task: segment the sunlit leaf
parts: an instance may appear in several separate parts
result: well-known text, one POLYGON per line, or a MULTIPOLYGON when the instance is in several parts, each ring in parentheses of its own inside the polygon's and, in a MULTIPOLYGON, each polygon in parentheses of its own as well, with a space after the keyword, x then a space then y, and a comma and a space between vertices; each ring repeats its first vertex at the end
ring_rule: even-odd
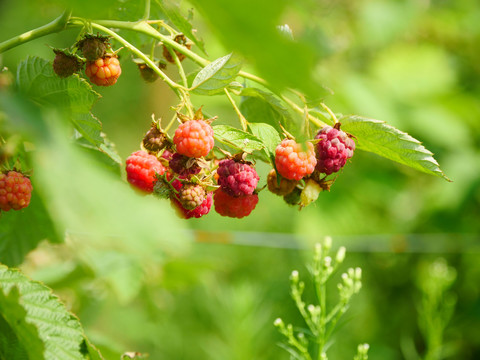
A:
POLYGON ((254 136, 249 133, 243 131, 239 129, 226 125, 217 125, 212 127, 214 131, 214 136, 216 140, 233 148, 241 150, 245 152, 251 152, 255 150, 261 150, 265 147, 261 140, 254 136))
POLYGON ((441 177, 450 181, 440 168, 438 162, 433 158, 433 154, 424 147, 421 142, 407 134, 389 125, 382 121, 355 116, 345 116, 339 120, 342 125, 342 129, 356 137, 356 144, 358 148, 367 151, 372 152, 381 156, 429 174, 441 177))
POLYGON ((193 81, 192 87, 193 93, 204 95, 214 95, 223 92, 223 89, 235 80, 242 65, 242 59, 238 56, 234 54, 229 54, 214 61, 205 67, 198 73, 193 81))

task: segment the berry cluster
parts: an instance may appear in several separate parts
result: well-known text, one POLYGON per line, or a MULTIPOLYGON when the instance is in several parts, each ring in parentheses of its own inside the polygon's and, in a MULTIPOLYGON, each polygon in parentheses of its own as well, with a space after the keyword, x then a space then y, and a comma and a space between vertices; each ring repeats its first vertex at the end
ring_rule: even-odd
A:
MULTIPOLYGON (((73 45, 71 49, 59 50, 61 49, 53 49, 55 56, 53 63, 53 70, 59 77, 64 78, 71 76, 85 68, 85 75, 89 78, 90 82, 98 86, 110 86, 115 84, 122 72, 117 53, 112 50, 110 45, 108 36, 85 34, 82 38, 73 45)), ((166 69, 166 62, 175 63, 174 55, 180 61, 185 60, 185 55, 177 50, 171 50, 170 47, 163 44, 163 55, 166 60, 152 60, 155 65, 160 69, 166 69)), ((141 59, 132 60, 137 64, 141 76, 146 82, 151 83, 155 81, 159 78, 158 71, 141 59)), ((190 49, 192 45, 182 33, 171 39, 180 46, 190 49)))
MULTIPOLYGON (((143 150, 136 151, 127 160, 127 179, 131 184, 144 192, 153 193, 159 197, 169 199, 181 218, 197 218, 208 214, 213 204, 216 212, 222 216, 241 218, 249 215, 255 208, 259 200, 258 192, 262 190, 257 188, 260 178, 252 162, 247 161, 248 154, 242 153, 233 156, 222 150, 213 152, 214 142, 214 133, 210 124, 213 119, 205 119, 199 109, 192 119, 178 112, 177 118, 180 122, 172 138, 161 128, 159 123, 154 122, 143 138, 142 144, 143 150), (224 158, 217 158, 218 153, 224 154, 224 158)), ((355 143, 338 125, 334 127, 327 126, 319 130, 313 141, 300 144, 291 138, 286 138, 278 144, 275 154, 275 168, 270 171, 266 180, 266 185, 269 191, 284 198, 287 204, 305 206, 317 199, 321 191, 329 190, 334 180, 326 177, 340 170, 353 154, 355 143)))

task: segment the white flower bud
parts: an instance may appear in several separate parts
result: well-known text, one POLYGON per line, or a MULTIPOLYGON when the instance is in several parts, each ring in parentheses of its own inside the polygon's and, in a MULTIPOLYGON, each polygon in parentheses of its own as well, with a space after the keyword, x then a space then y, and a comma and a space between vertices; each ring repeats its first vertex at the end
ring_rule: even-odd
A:
POLYGON ((283 324, 283 320, 281 318, 277 318, 274 322, 274 326, 282 326, 283 324))
POLYGON ((293 281, 297 282, 299 279, 299 272, 297 270, 293 270, 295 271, 292 271, 290 278, 293 281))
POLYGON ((339 248, 336 255, 336 262, 338 263, 342 263, 345 257, 346 252, 346 248, 342 246, 342 247, 339 248))
POLYGON ((332 238, 330 236, 326 236, 324 240, 324 247, 326 250, 327 251, 331 248, 332 244, 332 238))

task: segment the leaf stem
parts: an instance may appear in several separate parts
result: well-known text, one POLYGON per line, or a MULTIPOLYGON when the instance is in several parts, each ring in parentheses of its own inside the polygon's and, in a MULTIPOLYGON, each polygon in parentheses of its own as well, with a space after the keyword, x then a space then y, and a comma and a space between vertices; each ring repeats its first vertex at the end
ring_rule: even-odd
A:
POLYGON ((145 0, 145 4, 144 13, 142 20, 148 20, 150 16, 151 0, 145 0))
POLYGON ((226 95, 233 107, 239 118, 243 131, 247 131, 248 123, 246 119, 241 112, 237 106, 228 89, 224 87, 224 91, 226 95))
POLYGON ((59 32, 65 29, 70 18, 71 14, 71 10, 65 10, 62 15, 57 18, 51 22, 47 24, 14 37, 1 43, 0 44, 0 53, 2 53, 17 46, 21 45, 32 40, 39 38, 52 33, 59 32))
POLYGON ((334 123, 335 125, 336 123, 337 125, 338 121, 335 115, 331 109, 322 102, 321 104, 320 104, 325 111, 327 111, 327 112, 331 117, 334 123))

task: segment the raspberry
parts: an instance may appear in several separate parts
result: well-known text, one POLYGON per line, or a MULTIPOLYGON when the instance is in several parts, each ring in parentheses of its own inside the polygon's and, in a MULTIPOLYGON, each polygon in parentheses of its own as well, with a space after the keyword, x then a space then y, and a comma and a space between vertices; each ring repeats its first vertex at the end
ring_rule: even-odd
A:
MULTIPOLYGON (((159 77, 159 75, 150 67, 145 63, 143 62, 137 62, 137 65, 140 72, 140 74, 144 81, 148 83, 152 83, 156 81, 159 77)), ((164 69, 166 68, 166 64, 167 63, 158 61, 156 64, 160 69, 164 69)))
POLYGON ((256 194, 245 195, 237 197, 234 197, 230 195, 221 188, 215 191, 214 198, 215 209, 217 213, 223 216, 235 218, 242 218, 249 215, 253 211, 256 206, 258 202, 258 195, 256 194))
POLYGON ((165 133, 159 130, 156 123, 152 123, 151 127, 145 135, 142 141, 144 148, 148 150, 149 152, 156 153, 162 149, 167 145, 167 137, 165 133))
POLYGON ((320 193, 323 189, 321 185, 312 179, 311 178, 306 181, 305 186, 301 193, 300 198, 300 206, 303 207, 308 205, 313 202, 317 200, 320 193))
POLYGON ((81 51, 85 58, 89 61, 94 61, 105 56, 106 51, 109 37, 108 36, 92 35, 87 34, 85 37, 76 43, 76 47, 81 51))
POLYGON ((220 161, 217 173, 219 176, 218 183, 225 192, 232 196, 251 195, 254 191, 260 178, 254 168, 247 164, 235 161, 232 159, 225 159, 220 161))
POLYGON ((176 173, 180 175, 185 177, 190 175, 194 175, 198 174, 201 170, 201 168, 196 161, 195 158, 190 158, 178 153, 174 153, 169 163, 170 168, 176 173))
MULTIPOLYGON (((182 34, 178 34, 174 39, 174 41, 186 47, 186 48, 190 50, 191 49, 191 45, 192 44, 188 43, 186 37, 182 34)), ((173 64, 175 63, 175 61, 168 48, 164 45, 163 46, 163 55, 165 59, 169 62, 173 64)), ((186 56, 178 51, 179 50, 174 50, 172 49, 175 53, 180 61, 184 60, 186 56)))
POLYGON ((213 202, 212 196, 212 192, 209 192, 206 197, 202 204, 198 206, 193 210, 189 210, 185 209, 176 197, 171 197, 172 204, 178 211, 179 216, 186 219, 193 218, 191 217, 199 218, 209 213, 213 202))
POLYGON ((10 171, 7 173, 0 173, 0 209, 4 211, 9 211, 10 209, 19 210, 28 206, 29 205, 33 188, 29 179, 19 172, 14 171, 10 171))
POLYGON ((116 56, 106 56, 93 61, 88 61, 86 65, 85 73, 89 78, 92 83, 99 86, 110 86, 116 83, 117 79, 121 74, 121 69, 119 61, 116 56))
POLYGON ((214 144, 213 131, 212 127, 206 122, 202 120, 190 120, 180 124, 175 133, 173 140, 177 148, 177 152, 185 156, 198 158, 207 155, 213 147, 214 144))
POLYGON ((326 126, 319 131, 315 137, 315 139, 321 139, 316 146, 317 161, 316 170, 327 175, 337 172, 346 164, 347 159, 351 158, 355 149, 355 143, 353 139, 349 138, 346 133, 336 128, 332 128, 331 126, 326 126))
POLYGON ((56 55, 53 61, 53 70, 59 77, 64 78, 68 77, 81 70, 83 66, 83 61, 75 55, 68 54, 60 50, 53 49, 56 55))
POLYGON ((273 168, 269 173, 267 177, 267 185, 269 190, 273 193, 282 196, 289 194, 294 189, 298 182, 295 180, 289 180, 279 175, 278 175, 280 182, 277 181, 277 173, 273 168))
POLYGON ((300 180, 305 176, 310 174, 314 171, 316 163, 314 148, 312 144, 307 142, 307 150, 306 152, 302 150, 302 146, 293 140, 285 139, 276 147, 276 153, 275 162, 277 170, 284 178, 291 180, 300 180))
POLYGON ((126 159, 126 169, 128 182, 139 189, 149 193, 153 192, 153 188, 156 181, 156 174, 162 175, 165 171, 164 167, 154 155, 151 155, 144 151, 140 150, 133 153, 126 159))
POLYGON ((162 152, 161 157, 162 158, 166 160, 169 161, 173 158, 173 153, 168 149, 166 149, 162 152))
POLYGON ((204 189, 201 185, 195 184, 186 184, 179 190, 178 198, 184 209, 188 210, 192 210, 202 204, 205 199, 206 194, 204 189))

